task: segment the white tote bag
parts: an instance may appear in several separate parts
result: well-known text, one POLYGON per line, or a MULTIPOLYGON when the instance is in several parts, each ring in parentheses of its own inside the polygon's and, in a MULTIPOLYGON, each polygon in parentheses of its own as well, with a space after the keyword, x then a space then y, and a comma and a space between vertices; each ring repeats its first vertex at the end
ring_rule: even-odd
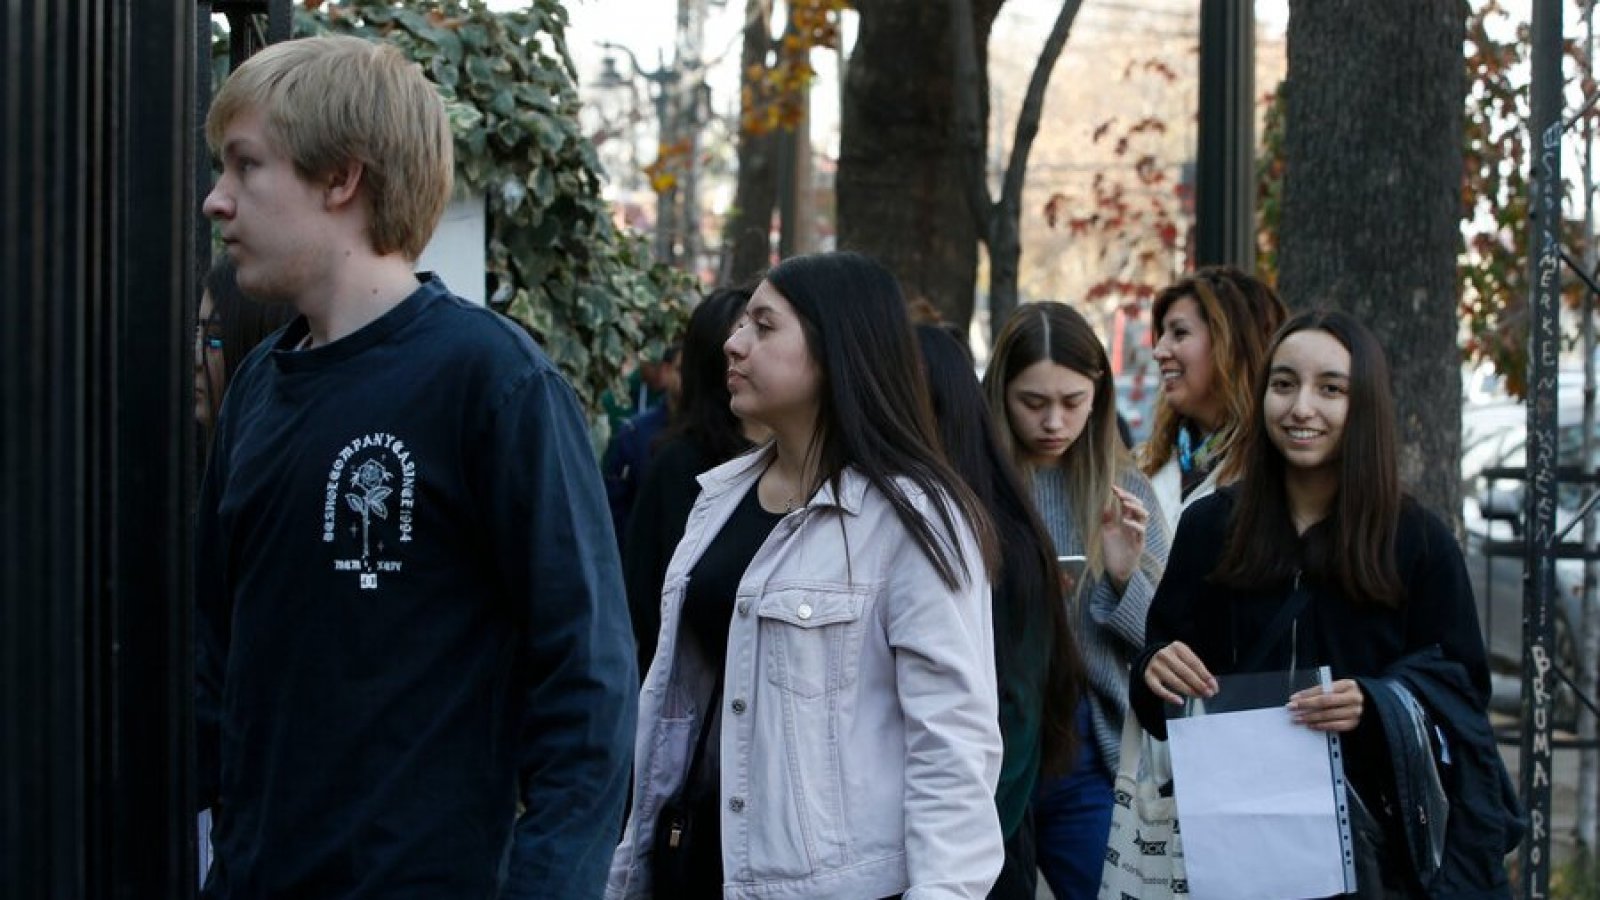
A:
POLYGON ((1174 797, 1161 795, 1161 788, 1171 782, 1171 766, 1166 744, 1149 737, 1131 711, 1125 716, 1119 767, 1114 786, 1114 804, 1098 900, 1158 900, 1188 896, 1188 890, 1174 797))

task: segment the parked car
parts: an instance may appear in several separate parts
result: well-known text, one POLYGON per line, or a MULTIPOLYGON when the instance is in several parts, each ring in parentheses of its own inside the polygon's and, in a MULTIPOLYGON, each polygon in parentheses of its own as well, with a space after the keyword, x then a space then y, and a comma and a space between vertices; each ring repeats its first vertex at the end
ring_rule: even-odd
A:
MULTIPOLYGON (((1523 468, 1526 463, 1526 407, 1519 403, 1502 403, 1472 408, 1464 412, 1462 464, 1466 564, 1478 604, 1492 661, 1500 670, 1516 670, 1521 664, 1524 558, 1519 555, 1485 555, 1487 543, 1521 541, 1525 487, 1520 480, 1487 478, 1485 470, 1523 468)), ((1584 604, 1584 565, 1580 559, 1557 559, 1555 566, 1553 655, 1557 666, 1570 676, 1577 677, 1577 636, 1584 604)), ((1582 462, 1581 407, 1575 398, 1557 408, 1557 465, 1579 467, 1582 462)), ((1591 489, 1580 484, 1558 485, 1556 520, 1558 532, 1576 518, 1591 489)), ((1576 700, 1571 690, 1558 682, 1555 691, 1556 723, 1570 727, 1576 712, 1576 700)), ((1566 543, 1582 543, 1581 523, 1566 536, 1566 543)))

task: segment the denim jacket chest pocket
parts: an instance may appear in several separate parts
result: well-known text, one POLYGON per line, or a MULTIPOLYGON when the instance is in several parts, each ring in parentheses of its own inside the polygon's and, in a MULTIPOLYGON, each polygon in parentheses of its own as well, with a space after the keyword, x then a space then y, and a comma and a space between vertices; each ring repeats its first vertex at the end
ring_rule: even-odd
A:
POLYGON ((756 610, 760 627, 759 639, 767 681, 786 693, 805 698, 815 698, 853 686, 859 673, 862 640, 868 620, 865 613, 876 589, 863 586, 793 585, 768 589, 758 601, 756 610))

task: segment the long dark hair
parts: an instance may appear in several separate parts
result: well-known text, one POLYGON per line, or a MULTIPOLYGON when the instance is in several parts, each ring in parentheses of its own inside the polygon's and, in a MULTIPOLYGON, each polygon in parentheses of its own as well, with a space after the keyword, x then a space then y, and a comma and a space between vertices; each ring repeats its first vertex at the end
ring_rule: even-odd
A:
MULTIPOLYGON (((1237 476, 1240 468, 1233 454, 1245 430, 1252 402, 1247 392, 1255 383, 1269 356, 1266 349, 1273 335, 1288 316, 1287 307, 1272 288, 1260 279, 1228 265, 1202 268, 1158 292, 1152 306, 1152 346, 1164 333, 1164 317, 1175 303, 1184 298, 1195 300, 1211 336, 1212 392, 1221 398, 1225 419, 1218 427, 1214 455, 1221 461, 1220 482, 1225 483, 1237 476)), ((1164 393, 1159 393, 1151 436, 1144 446, 1141 468, 1152 476, 1172 458, 1182 417, 1167 403, 1164 393)))
POLYGON ((1295 574, 1298 538, 1290 516, 1285 481, 1288 464, 1268 434, 1262 403, 1270 378, 1271 362, 1285 338, 1300 331, 1323 331, 1339 342, 1350 354, 1349 393, 1339 457, 1339 489, 1322 535, 1311 549, 1308 569, 1331 583, 1354 602, 1396 607, 1405 599, 1396 561, 1395 540, 1403 497, 1398 478, 1395 416, 1388 363, 1376 337, 1354 317, 1341 311, 1311 310, 1293 316, 1277 334, 1257 379, 1251 421, 1241 449, 1245 461, 1227 542, 1213 579, 1227 586, 1248 589, 1268 588, 1289 581, 1295 574))
POLYGON ((1084 429, 1056 462, 1064 470, 1075 523, 1084 540, 1088 571, 1097 578, 1103 571, 1100 518, 1113 499, 1112 488, 1134 463, 1117 429, 1116 391, 1108 357, 1098 336, 1081 313, 1060 302, 1042 301, 1018 307, 997 338, 983 384, 993 415, 1003 427, 997 432, 1002 445, 1026 474, 1031 471, 1012 428, 1006 394, 1011 382, 1039 361, 1060 365, 1089 379, 1094 385, 1093 405, 1084 429))
POLYGON ((818 474, 838 491, 843 470, 851 466, 885 497, 945 583, 954 590, 972 569, 959 551, 955 513, 963 516, 978 540, 984 571, 992 571, 996 554, 992 526, 976 498, 942 455, 905 301, 896 277, 880 264, 852 251, 790 257, 768 272, 765 279, 793 306, 823 378, 814 446, 818 474), (944 532, 942 537, 912 503, 895 476, 906 478, 929 498, 944 532))
POLYGON ((1041 731, 1043 767, 1048 775, 1066 774, 1075 759, 1077 739, 1076 715, 1085 679, 1083 663, 1069 629, 1051 539, 1008 455, 1001 447, 967 348, 943 327, 925 324, 916 327, 938 429, 948 458, 991 517, 999 546, 1000 567, 995 586, 995 650, 999 686, 1003 692, 1028 676, 1019 651, 1039 635, 1048 640, 1048 666, 1043 683, 1038 686, 1043 704, 1041 731))
POLYGON ((740 420, 732 413, 727 385, 727 359, 722 348, 734 324, 742 313, 753 292, 753 287, 717 288, 697 306, 691 315, 683 337, 679 359, 680 397, 670 425, 657 440, 663 441, 681 437, 690 442, 711 465, 728 460, 750 448, 751 444, 742 432, 740 420))

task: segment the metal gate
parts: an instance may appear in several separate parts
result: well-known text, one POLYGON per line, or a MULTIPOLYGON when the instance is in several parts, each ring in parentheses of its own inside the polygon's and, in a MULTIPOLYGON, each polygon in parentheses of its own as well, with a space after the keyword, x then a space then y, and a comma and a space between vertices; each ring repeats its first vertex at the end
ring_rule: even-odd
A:
POLYGON ((195 892, 189 526, 195 454, 192 420, 193 285, 205 243, 195 212, 208 167, 197 150, 198 79, 209 56, 209 13, 190 0, 7 0, 0 22, 0 760, 0 880, 7 898, 189 897, 195 892))

